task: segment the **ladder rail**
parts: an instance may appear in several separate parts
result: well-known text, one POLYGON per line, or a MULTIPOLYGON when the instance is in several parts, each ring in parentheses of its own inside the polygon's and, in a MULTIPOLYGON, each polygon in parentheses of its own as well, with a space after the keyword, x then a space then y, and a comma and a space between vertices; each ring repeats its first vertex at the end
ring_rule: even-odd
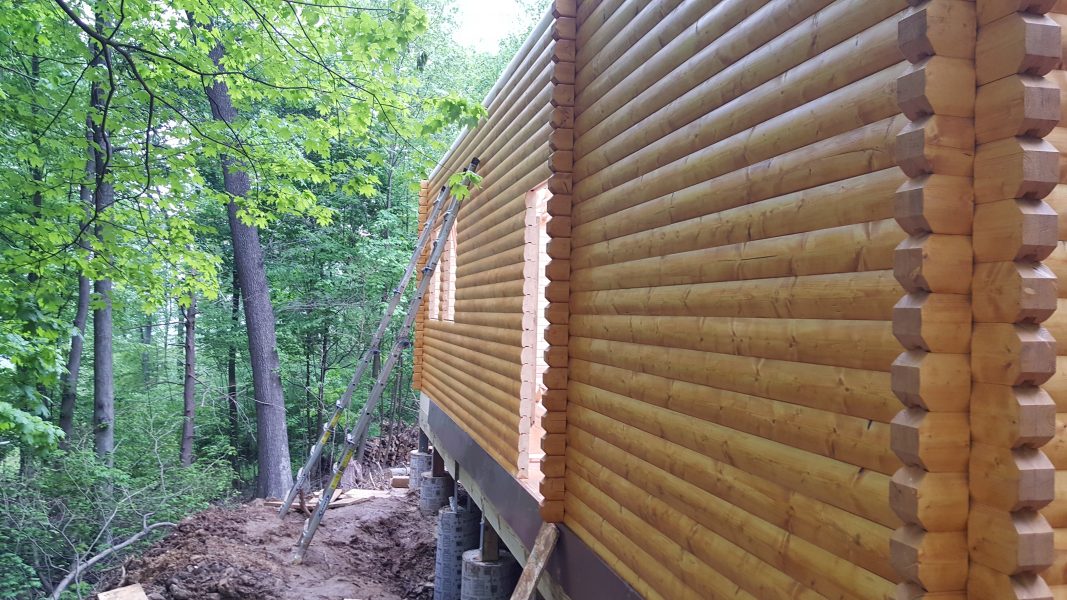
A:
POLYGON ((304 465, 298 472, 295 480, 279 508, 279 515, 284 517, 290 509, 299 491, 304 485, 309 477, 311 469, 320 459, 326 445, 335 432, 341 418, 350 404, 356 390, 375 354, 380 353, 380 346, 391 322, 393 315, 409 285, 412 276, 429 237, 430 232, 440 213, 448 194, 447 186, 442 188, 435 201, 430 215, 427 220, 427 226, 418 238, 413 256, 400 280, 394 289, 386 310, 373 336, 369 346, 362 356, 341 398, 336 402, 332 415, 323 426, 322 432, 312 448, 304 465))
MULTIPOLYGON (((341 458, 334 466, 330 480, 323 492, 323 498, 328 500, 339 485, 341 477, 354 455, 361 451, 362 443, 368 433, 373 411, 381 399, 391 374, 404 350, 411 346, 410 336, 421 303, 430 286, 432 275, 437 267, 456 219, 460 203, 458 199, 452 197, 449 207, 445 214, 441 229, 426 265, 422 270, 423 276, 408 307, 408 311, 388 358, 374 384, 356 425, 347 432, 344 449, 341 458)), ((307 521, 293 556, 293 563, 301 562, 329 505, 329 501, 321 501, 307 521)))
MULTIPOLYGON (((350 405, 355 392, 374 356, 380 353, 380 348, 394 314, 410 284, 411 279, 443 207, 451 197, 447 185, 442 187, 436 198, 423 230, 417 239, 415 249, 402 277, 394 289, 388 305, 367 349, 362 356, 342 396, 335 404, 334 410, 329 420, 323 424, 322 432, 310 451, 304 466, 299 469, 293 484, 279 508, 279 516, 284 517, 290 509, 297 495, 308 479, 313 466, 320 460, 326 445, 333 436, 342 417, 350 405)), ((476 158, 463 172, 473 171, 477 164, 476 158)))

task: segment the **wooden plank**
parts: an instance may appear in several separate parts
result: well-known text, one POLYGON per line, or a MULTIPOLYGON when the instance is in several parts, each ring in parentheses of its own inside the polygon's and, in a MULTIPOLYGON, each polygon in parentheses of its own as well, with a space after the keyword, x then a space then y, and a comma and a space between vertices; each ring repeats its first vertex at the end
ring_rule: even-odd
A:
POLYGON ((511 596, 511 600, 532 600, 536 591, 537 582, 549 557, 553 550, 558 539, 559 532, 557 527, 551 523, 544 523, 540 528, 517 585, 511 596))
POLYGON ((99 600, 147 600, 147 597, 141 585, 136 584, 108 591, 102 592, 97 596, 99 600))

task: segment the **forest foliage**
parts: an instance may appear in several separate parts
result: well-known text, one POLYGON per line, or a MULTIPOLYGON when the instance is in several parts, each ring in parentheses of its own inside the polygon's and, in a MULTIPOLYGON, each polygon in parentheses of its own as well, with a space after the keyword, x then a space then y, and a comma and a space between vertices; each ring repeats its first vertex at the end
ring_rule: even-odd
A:
MULTIPOLYGON (((457 132, 485 114, 480 102, 526 35, 518 30, 490 54, 453 43, 458 24, 450 0, 77 0, 0 0, 0 293, 0 598, 51 597, 58 583, 87 559, 154 522, 175 521, 210 504, 256 494, 261 446, 278 441, 261 436, 246 309, 236 271, 230 204, 242 224, 257 233, 270 307, 285 414, 281 440, 298 468, 343 388, 412 252, 416 230, 418 185, 457 132), (225 90, 236 117, 225 119, 209 91, 225 90), (232 175, 247 174, 247 193, 234 194, 232 175)), ((409 358, 398 371, 377 423, 414 420, 409 358)), ((62 597, 83 597, 122 560, 117 555, 75 578, 62 597)), ((528 0, 525 26, 532 27, 546 3, 528 0)), ((356 393, 357 409, 367 395, 367 384, 356 393)))

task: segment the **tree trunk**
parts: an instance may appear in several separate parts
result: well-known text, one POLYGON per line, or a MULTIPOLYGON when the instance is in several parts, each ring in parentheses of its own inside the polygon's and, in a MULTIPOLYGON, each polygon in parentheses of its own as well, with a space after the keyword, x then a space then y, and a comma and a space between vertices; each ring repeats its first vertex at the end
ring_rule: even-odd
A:
MULTIPOLYGON (((113 465, 115 408, 114 403, 113 352, 112 283, 109 278, 94 281, 94 290, 102 306, 93 311, 94 350, 94 408, 93 417, 94 447, 97 455, 104 459, 108 467, 113 465)), ((110 166, 111 152, 110 140, 105 124, 91 120, 95 183, 93 194, 93 205, 96 213, 95 238, 102 249, 106 226, 101 221, 103 213, 114 203, 114 192, 110 178, 110 166)), ((91 87, 91 106, 99 119, 107 107, 107 93, 101 84, 95 81, 91 87)), ((101 52, 96 44, 92 44, 91 49, 96 54, 92 64, 99 69, 110 63, 107 46, 101 52)), ((104 33, 104 20, 98 13, 95 17, 96 31, 104 33)))
MULTIPOLYGON (((76 314, 74 321, 75 332, 72 336, 70 351, 67 362, 67 370, 62 379, 60 415, 60 427, 65 436, 61 443, 63 448, 69 448, 70 441, 73 434, 73 427, 77 395, 77 388, 84 343, 84 334, 86 326, 90 296, 90 282, 85 276, 78 276, 79 287, 76 314)), ((88 187, 82 186, 87 191, 88 187)))
POLYGON ((236 349, 235 335, 239 327, 240 299, 240 291, 236 269, 234 268, 232 277, 231 312, 231 338, 228 350, 227 365, 227 397, 229 409, 229 428, 230 442, 234 451, 231 460, 231 465, 235 474, 239 476, 241 463, 238 415, 238 402, 236 368, 236 349))
MULTIPOLYGON (((279 360, 276 347, 275 323, 258 230, 242 222, 238 216, 238 207, 234 199, 245 196, 250 188, 248 173, 229 155, 221 159, 225 190, 231 197, 228 208, 234 256, 243 301, 256 405, 259 476, 257 490, 257 497, 282 497, 292 485, 293 479, 290 462, 284 398, 279 372, 279 360)), ((217 79, 206 91, 214 118, 227 123, 233 122, 237 115, 225 83, 217 79)), ((224 54, 224 47, 219 43, 209 54, 217 68, 224 54)))
POLYGON ((195 430, 195 422, 196 354, 195 333, 197 309, 195 295, 190 299, 190 305, 185 311, 185 348, 183 400, 183 429, 180 448, 180 457, 181 465, 186 467, 191 465, 193 461, 193 446, 195 430))
POLYGON ((151 358, 152 330, 153 327, 152 322, 154 315, 146 315, 144 325, 142 325, 142 345, 141 356, 142 382, 146 387, 151 381, 153 376, 151 358))
MULTIPOLYGON (((71 338, 70 350, 67 360, 66 370, 61 379, 61 394, 59 423, 64 436, 60 443, 61 448, 69 449, 73 434, 78 385, 91 292, 91 284, 88 278, 79 272, 76 312, 73 324, 75 330, 71 338)), ((85 213, 86 221, 91 217, 90 208, 93 204, 93 192, 88 182, 95 180, 95 156, 92 146, 93 137, 92 122, 87 116, 86 120, 85 139, 86 143, 85 182, 79 186, 79 197, 85 213)), ((88 253, 91 245, 83 236, 77 244, 88 253)))

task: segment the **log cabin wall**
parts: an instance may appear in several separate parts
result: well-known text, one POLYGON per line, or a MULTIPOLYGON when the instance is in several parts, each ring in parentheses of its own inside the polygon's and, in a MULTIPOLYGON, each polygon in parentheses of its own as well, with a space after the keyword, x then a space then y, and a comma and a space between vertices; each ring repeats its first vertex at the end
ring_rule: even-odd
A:
POLYGON ((911 69, 898 48, 898 23, 909 5, 902 0, 670 0, 652 2, 582 1, 578 9, 574 146, 568 403, 564 522, 647 598, 891 598, 900 578, 890 559, 890 539, 902 522, 889 505, 890 478, 903 465, 891 448, 891 422, 902 407, 891 388, 890 370, 902 347, 893 334, 894 306, 904 293, 894 274, 894 250, 907 236, 894 219, 894 192, 909 179, 894 163, 896 137, 910 122, 897 105, 897 81, 911 69))
POLYGON ((521 370, 533 353, 523 354, 523 321, 526 193, 549 178, 554 40, 551 15, 547 15, 515 59, 487 102, 487 116, 476 127, 463 133, 427 182, 421 198, 420 223, 425 221, 430 203, 447 180, 476 157, 482 160, 478 173, 485 179, 461 206, 455 227, 455 263, 443 263, 439 289, 430 296, 417 320, 415 386, 430 395, 441 408, 512 474, 525 478, 529 452, 521 433, 529 430, 529 413, 520 407, 521 370), (435 299, 441 308, 439 315, 453 319, 431 319, 426 308, 435 299))
POLYGON ((1067 205, 1067 129, 1061 127, 1061 55, 1067 0, 659 0, 556 1, 551 22, 539 29, 506 75, 482 125, 461 137, 421 193, 420 223, 436 190, 474 154, 484 158, 485 183, 460 214, 454 275, 455 323, 419 317, 416 383, 507 470, 523 477, 530 363, 530 290, 544 290, 544 468, 542 518, 562 522, 645 598, 705 598, 1067 598, 1067 387, 1066 354, 1067 316, 1057 312, 1056 275, 1067 274, 1067 219, 1055 222, 1067 205), (530 268, 533 189, 548 188, 547 287, 530 268))
MULTIPOLYGON (((1056 326, 1057 289, 1056 274, 1041 262, 1057 250, 1057 214, 1043 199, 1054 191, 1061 178, 1059 150, 1043 138, 1059 140, 1060 90, 1054 78, 1045 78, 1060 65, 1062 35, 1056 20, 1046 15, 1054 1, 983 0, 977 4, 977 17, 974 202, 973 243, 974 262, 971 361, 970 509, 968 536, 970 556, 968 598, 1059 598, 1067 596, 1060 569, 1046 570, 1054 561, 1055 534, 1049 520, 1041 512, 1054 498, 1056 469, 1041 448, 1055 435, 1056 401, 1042 387, 1056 371, 1056 342, 1045 323, 1056 326)), ((1045 512, 1060 526, 1065 525, 1055 509, 1045 512)))

